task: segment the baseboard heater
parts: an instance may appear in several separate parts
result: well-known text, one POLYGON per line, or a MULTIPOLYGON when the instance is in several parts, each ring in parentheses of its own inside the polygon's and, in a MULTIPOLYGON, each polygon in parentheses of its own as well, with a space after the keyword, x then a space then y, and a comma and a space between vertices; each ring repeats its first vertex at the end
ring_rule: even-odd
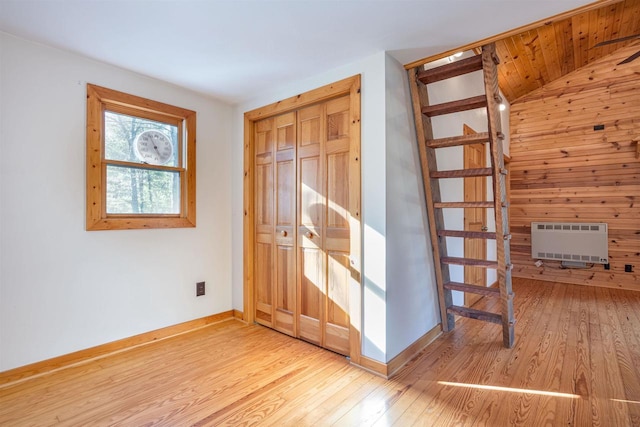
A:
POLYGON ((531 222, 531 255, 533 259, 541 259, 561 261, 567 265, 580 267, 590 263, 608 264, 608 227, 606 223, 578 223, 556 222, 531 222))

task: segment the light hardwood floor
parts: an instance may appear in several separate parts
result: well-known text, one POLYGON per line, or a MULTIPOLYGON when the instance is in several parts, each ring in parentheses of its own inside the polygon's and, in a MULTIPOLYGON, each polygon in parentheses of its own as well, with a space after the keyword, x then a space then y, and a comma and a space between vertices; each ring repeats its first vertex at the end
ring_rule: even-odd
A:
POLYGON ((430 426, 513 426, 640 426, 640 293, 518 279, 514 284, 516 295, 516 344, 513 349, 503 349, 501 326, 465 319, 459 321, 456 329, 435 341, 389 381, 349 365, 346 358, 265 328, 230 320, 159 342, 0 389, 0 426, 107 425, 131 426, 156 425, 178 426, 247 425, 302 426, 308 425, 397 426, 421 425, 430 426))

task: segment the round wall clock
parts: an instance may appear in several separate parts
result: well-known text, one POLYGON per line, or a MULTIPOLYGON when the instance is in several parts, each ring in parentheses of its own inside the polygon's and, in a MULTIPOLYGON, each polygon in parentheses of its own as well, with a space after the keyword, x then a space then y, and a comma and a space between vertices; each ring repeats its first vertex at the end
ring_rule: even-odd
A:
POLYGON ((145 163, 156 165, 163 165, 169 162, 173 156, 173 145, 171 140, 168 136, 161 132, 156 130, 146 130, 138 135, 134 143, 134 151, 139 160, 145 163))

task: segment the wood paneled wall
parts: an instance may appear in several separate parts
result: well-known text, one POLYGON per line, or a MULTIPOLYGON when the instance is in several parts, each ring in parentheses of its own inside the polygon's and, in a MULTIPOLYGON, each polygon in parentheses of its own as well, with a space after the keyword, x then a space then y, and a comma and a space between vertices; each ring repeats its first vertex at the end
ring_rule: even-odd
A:
POLYGON ((511 215, 513 276, 579 284, 640 290, 640 160, 637 155, 640 136, 640 59, 626 65, 615 65, 640 48, 636 45, 617 52, 521 98, 511 105, 511 215), (605 270, 603 265, 597 263, 591 269, 561 269, 559 261, 544 261, 544 267, 535 267, 530 248, 530 225, 532 221, 604 222, 609 224, 609 248, 610 270, 605 270), (633 266, 633 273, 625 272, 625 263, 633 266), (595 125, 604 125, 604 130, 594 130, 595 125))

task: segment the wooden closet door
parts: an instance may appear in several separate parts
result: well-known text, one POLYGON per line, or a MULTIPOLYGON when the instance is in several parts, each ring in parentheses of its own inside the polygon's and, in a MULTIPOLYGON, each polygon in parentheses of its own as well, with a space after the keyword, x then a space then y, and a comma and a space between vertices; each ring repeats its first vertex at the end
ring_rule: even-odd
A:
POLYGON ((256 122, 255 129, 256 152, 255 157, 256 179, 256 251, 255 255, 256 287, 256 318, 257 322, 291 335, 295 336, 296 288, 296 255, 295 251, 296 193, 296 113, 292 112, 256 122))
POLYGON ((326 140, 325 157, 326 192, 324 253, 326 261, 326 311, 324 327, 324 346, 341 354, 349 355, 349 336, 350 322, 349 313, 350 245, 349 211, 350 191, 350 160, 350 128, 349 115, 350 98, 346 96, 327 102, 326 107, 326 117, 325 136, 326 140))
POLYGON ((255 173, 255 262, 255 317, 257 322, 273 328, 273 285, 275 277, 273 266, 274 240, 274 146, 273 117, 255 123, 255 157, 254 161, 255 173))
POLYGON ((324 233, 323 229, 325 204, 324 189, 324 169, 323 164, 324 144, 323 131, 325 124, 324 105, 315 105, 298 111, 298 243, 299 337, 319 345, 323 345, 322 326, 324 319, 324 310, 325 274, 323 243, 324 233))
POLYGON ((334 100, 300 110, 298 114, 298 166, 299 222, 298 226, 299 258, 298 274, 300 310, 299 323, 299 337, 345 355, 349 355, 349 307, 348 290, 350 275, 349 259, 350 243, 349 216, 349 152, 350 148, 349 127, 349 96, 334 100))
POLYGON ((295 248, 296 238, 296 123, 296 112, 291 112, 275 118, 275 206, 276 227, 275 232, 275 310, 274 329, 293 336, 296 335, 296 264, 296 252, 295 248))
POLYGON ((280 331, 298 337, 343 354, 349 355, 349 310, 350 252, 349 204, 350 198, 349 177, 350 129, 349 116, 350 98, 344 97, 257 122, 255 126, 255 160, 256 250, 255 254, 256 290, 256 321, 280 331))

